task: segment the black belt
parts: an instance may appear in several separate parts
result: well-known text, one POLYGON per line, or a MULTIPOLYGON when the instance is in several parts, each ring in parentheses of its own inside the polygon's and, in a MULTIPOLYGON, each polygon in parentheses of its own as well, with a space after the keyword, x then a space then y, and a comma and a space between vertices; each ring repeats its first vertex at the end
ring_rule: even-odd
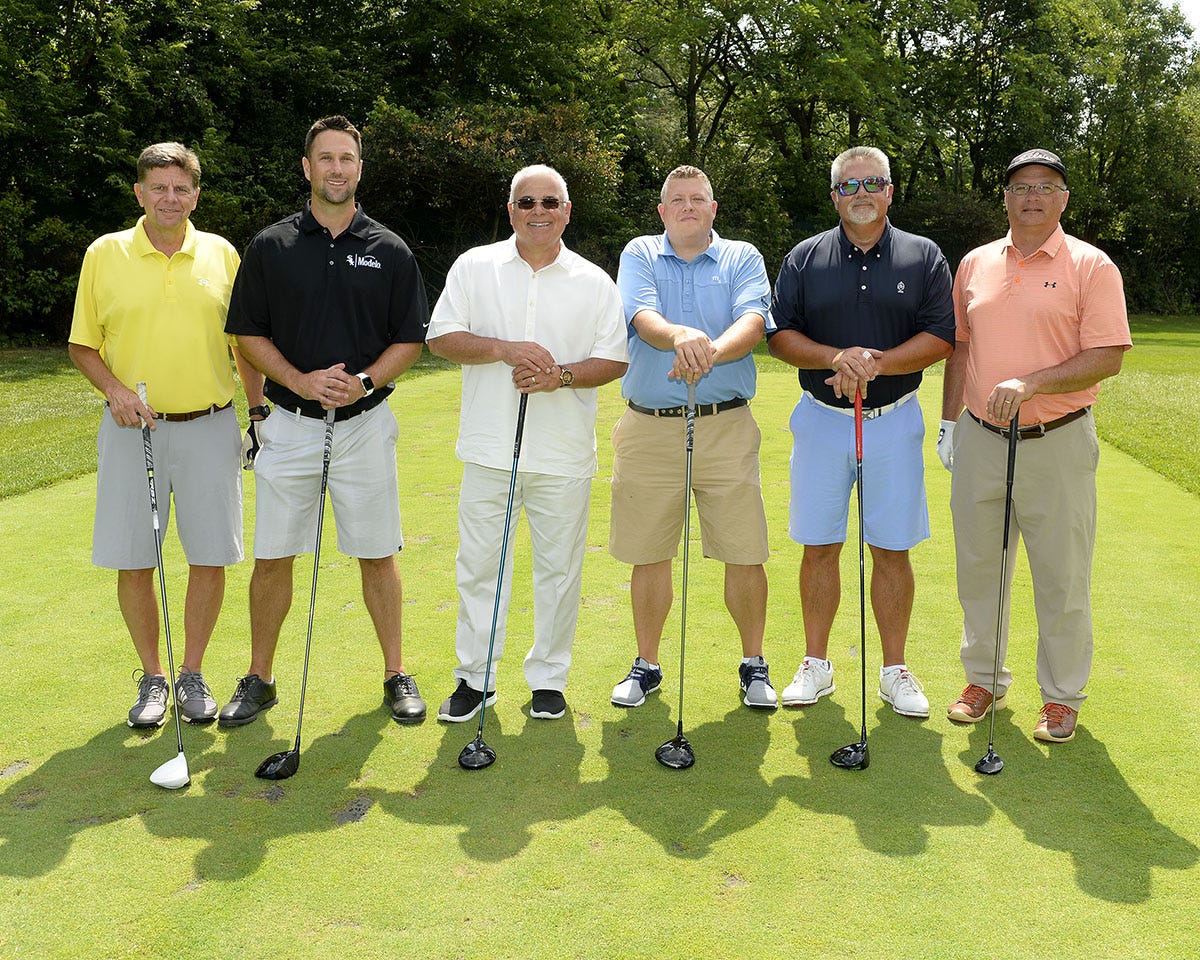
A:
MULTIPOLYGON (((695 409, 698 416, 714 415, 727 410, 747 406, 749 401, 745 398, 735 398, 712 404, 697 404, 695 409)), ((656 417, 682 417, 686 415, 687 406, 679 406, 667 408, 647 408, 628 400, 628 407, 635 412, 656 417)))
MULTIPOLYGON (((1050 431, 1066 425, 1085 416, 1089 411, 1091 407, 1084 407, 1051 421, 1017 428, 1017 440, 1035 439, 1043 436, 1050 431)), ((987 430, 1007 439, 1011 436, 1009 429, 997 426, 982 420, 968 410, 968 414, 981 426, 987 430)))
MULTIPOLYGON (((375 407, 385 400, 391 391, 377 391, 350 406, 337 408, 334 417, 335 423, 350 419, 367 412, 375 407)), ((315 401, 304 401, 297 405, 277 404, 279 408, 310 418, 324 420, 328 412, 315 401)))
POLYGON ((168 422, 188 422, 218 412, 228 409, 232 406, 232 400, 223 405, 219 405, 213 404, 206 408, 200 410, 183 413, 156 413, 156 419, 168 422))

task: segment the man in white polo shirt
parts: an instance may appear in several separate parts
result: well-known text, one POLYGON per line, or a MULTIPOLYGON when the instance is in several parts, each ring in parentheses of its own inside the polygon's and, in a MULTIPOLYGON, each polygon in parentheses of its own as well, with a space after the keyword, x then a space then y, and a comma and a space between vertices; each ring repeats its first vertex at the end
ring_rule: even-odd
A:
MULTIPOLYGON (((572 210, 565 181, 553 168, 537 165, 521 169, 512 180, 507 212, 515 234, 507 240, 471 249, 453 264, 432 315, 427 341, 430 351, 463 365, 463 392, 457 454, 464 464, 459 509, 459 547, 456 565, 460 601, 456 633, 457 689, 440 707, 439 720, 462 723, 475 715, 483 702, 486 667, 513 456, 514 435, 521 394, 530 394, 512 506, 516 513, 525 508, 533 550, 534 638, 523 668, 532 692, 531 717, 560 718, 567 710, 564 695, 578 611, 592 477, 596 469, 595 423, 598 387, 623 375, 628 359, 621 301, 615 285, 604 271, 565 248, 561 239, 572 210)), ((503 651, 512 564, 507 563, 486 702, 494 702, 495 674, 503 651)))

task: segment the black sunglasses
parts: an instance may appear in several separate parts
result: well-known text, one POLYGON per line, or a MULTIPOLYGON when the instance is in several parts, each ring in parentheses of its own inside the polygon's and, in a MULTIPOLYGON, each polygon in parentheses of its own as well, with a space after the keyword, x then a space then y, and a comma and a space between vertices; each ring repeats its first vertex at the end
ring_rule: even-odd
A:
POLYGON ((539 200, 533 197, 525 196, 514 201, 515 205, 522 210, 531 210, 540 202, 542 207, 547 210, 554 210, 558 208, 562 202, 559 198, 552 196, 543 197, 539 200))
POLYGON ((882 191, 892 182, 884 177, 868 177, 860 179, 848 179, 833 185, 840 196, 845 197, 854 195, 858 192, 860 185, 869 193, 878 193, 882 191))

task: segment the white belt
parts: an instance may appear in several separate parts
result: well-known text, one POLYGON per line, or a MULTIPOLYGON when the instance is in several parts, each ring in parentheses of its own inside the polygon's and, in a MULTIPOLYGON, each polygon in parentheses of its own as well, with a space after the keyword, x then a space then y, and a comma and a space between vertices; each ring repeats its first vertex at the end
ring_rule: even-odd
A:
MULTIPOLYGON (((893 403, 871 408, 863 406, 863 419, 874 419, 894 410, 916 396, 918 391, 914 390, 893 403)), ((806 391, 806 395, 816 404, 828 410, 848 416, 853 418, 855 412, 853 407, 848 408, 830 405, 819 400, 813 394, 806 391)))

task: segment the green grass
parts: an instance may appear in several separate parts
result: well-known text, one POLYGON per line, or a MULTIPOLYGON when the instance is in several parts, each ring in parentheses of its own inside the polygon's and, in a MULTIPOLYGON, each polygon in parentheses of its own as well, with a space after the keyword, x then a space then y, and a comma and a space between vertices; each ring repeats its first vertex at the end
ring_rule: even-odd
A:
MULTIPOLYGON (((498 666, 499 699, 485 735, 500 757, 491 770, 466 774, 454 762, 473 725, 395 726, 380 707, 380 661, 352 562, 336 553, 332 522, 322 562, 300 772, 279 785, 255 780, 253 767, 293 739, 310 567, 298 561, 296 598, 276 659, 281 704, 242 730, 184 729, 193 785, 174 794, 150 786, 147 775, 176 752, 172 726, 146 736, 125 727, 134 657, 115 604, 112 575, 89 565, 94 478, 87 474, 0 501, 0 958, 251 957, 608 958, 975 957, 1191 958, 1200 929, 1200 776, 1192 759, 1200 734, 1194 699, 1195 638, 1200 635, 1200 499, 1108 444, 1098 476, 1101 505, 1094 579, 1096 662, 1076 742, 1050 747, 1030 738, 1037 711, 1031 590, 1024 554, 1017 554, 1010 663, 1017 679, 995 731, 1005 772, 983 779, 971 767, 986 750, 987 729, 954 727, 940 710, 962 687, 946 473, 925 444, 933 539, 912 552, 918 587, 908 655, 935 707, 924 723, 897 717, 867 690, 872 767, 856 775, 832 769, 828 752, 858 736, 856 550, 843 551, 844 596, 831 648, 839 690, 815 708, 764 715, 738 706, 735 634, 721 605, 720 567, 700 558, 696 524, 689 597, 686 728, 699 762, 685 774, 660 769, 652 752, 676 727, 678 608, 667 625, 664 692, 633 712, 610 707, 607 695, 633 658, 626 568, 607 556, 609 431, 621 408, 613 385, 602 392, 597 475, 567 721, 531 721, 520 666, 531 627, 528 530, 518 526, 509 650, 498 666)), ((406 660, 433 708, 452 689, 458 374, 433 364, 405 380, 391 402, 399 420, 406 660)), ((767 655, 780 686, 803 653, 796 576, 800 549, 786 538, 788 416, 797 393, 794 372, 764 358, 755 412, 763 433, 763 479, 771 538, 767 655)), ((204 669, 222 701, 247 663, 247 562, 231 568, 225 606, 204 669)), ((182 642, 183 566, 173 532, 165 553, 176 640, 182 642)), ((928 429, 936 428, 941 377, 933 370, 922 395, 928 429)), ((868 671, 878 668, 878 642, 869 626, 868 671)), ((253 522, 253 475, 247 477, 247 531, 253 522)))

